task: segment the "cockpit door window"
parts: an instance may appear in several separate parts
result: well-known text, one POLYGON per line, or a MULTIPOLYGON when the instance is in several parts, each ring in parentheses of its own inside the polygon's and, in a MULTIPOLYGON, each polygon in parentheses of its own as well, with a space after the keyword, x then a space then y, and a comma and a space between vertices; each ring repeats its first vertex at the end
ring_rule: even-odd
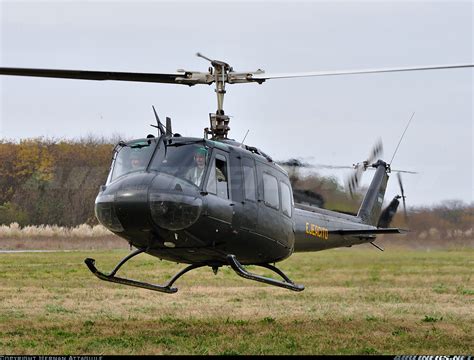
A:
POLYGON ((220 197, 225 199, 229 199, 229 178, 228 163, 227 156, 218 152, 211 161, 207 186, 207 191, 220 197))

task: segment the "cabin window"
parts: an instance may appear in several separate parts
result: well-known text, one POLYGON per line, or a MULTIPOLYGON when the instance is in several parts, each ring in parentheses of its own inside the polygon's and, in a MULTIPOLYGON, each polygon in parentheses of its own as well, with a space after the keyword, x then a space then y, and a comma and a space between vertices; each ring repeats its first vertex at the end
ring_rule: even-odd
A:
POLYGON ((278 181, 274 176, 267 173, 263 173, 264 196, 264 201, 266 205, 274 208, 279 210, 279 200, 278 181))
POLYGON ((286 215, 290 217, 291 217, 292 209, 291 192, 290 187, 285 183, 280 181, 281 187, 282 208, 282 212, 286 215))
POLYGON ((228 185, 229 183, 227 167, 227 161, 226 157, 220 154, 216 154, 210 170, 207 188, 207 191, 225 199, 229 199, 229 192, 228 185))
POLYGON ((255 168, 244 164, 243 169, 244 177, 244 181, 245 199, 247 200, 256 201, 256 191, 255 174, 255 168))

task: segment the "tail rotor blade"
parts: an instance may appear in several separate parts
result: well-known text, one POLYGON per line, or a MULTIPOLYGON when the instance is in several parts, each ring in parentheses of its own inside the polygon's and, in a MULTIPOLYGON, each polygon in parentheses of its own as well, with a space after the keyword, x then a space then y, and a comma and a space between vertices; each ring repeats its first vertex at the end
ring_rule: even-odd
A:
POLYGON ((401 194, 402 199, 403 203, 404 215, 405 221, 407 224, 408 220, 408 219, 406 207, 406 202, 405 198, 406 198, 404 191, 404 189, 401 178, 400 172, 397 172, 398 183, 399 183, 401 194))
POLYGON ((359 164, 357 164, 355 168, 355 170, 349 177, 347 181, 347 186, 349 190, 349 192, 352 198, 354 198, 357 191, 359 187, 362 174, 364 170, 364 166, 359 164))
POLYGON ((375 160, 381 156, 382 156, 383 152, 383 145, 381 140, 380 137, 374 145, 371 151, 367 160, 368 165, 369 165, 375 160))
POLYGON ((363 172, 369 168, 373 161, 380 157, 383 152, 383 147, 381 139, 379 138, 371 150, 367 159, 361 163, 357 163, 352 167, 356 169, 349 177, 347 181, 347 185, 350 194, 352 198, 356 197, 354 196, 359 187, 361 178, 363 172))
POLYGON ((404 197, 404 190, 402 182, 400 173, 398 171, 397 176, 401 192, 401 196, 404 197))
POLYGON ((403 202, 404 213, 405 221, 408 222, 408 217, 406 207, 406 203, 404 195, 402 198, 403 202))

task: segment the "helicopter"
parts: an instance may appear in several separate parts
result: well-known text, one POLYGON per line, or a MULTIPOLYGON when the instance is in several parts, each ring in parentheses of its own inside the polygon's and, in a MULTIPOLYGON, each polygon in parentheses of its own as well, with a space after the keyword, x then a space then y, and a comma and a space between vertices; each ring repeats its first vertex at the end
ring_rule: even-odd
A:
POLYGON ((95 213, 99 222, 112 232, 125 240, 136 249, 124 258, 108 273, 98 270, 92 257, 84 260, 91 272, 101 280, 166 293, 175 293, 179 290, 172 285, 182 276, 193 269, 209 266, 216 275, 220 267, 229 266, 243 278, 299 292, 306 287, 291 280, 276 264, 299 252, 310 252, 369 243, 382 250, 374 241, 379 234, 404 234, 406 230, 389 226, 402 198, 406 214, 404 189, 399 178, 402 194, 395 197, 385 210, 382 206, 392 164, 379 159, 381 147, 376 145, 366 161, 354 165, 355 172, 348 184, 352 194, 359 184, 361 175, 368 168, 376 171, 356 214, 348 214, 296 202, 288 173, 285 169, 259 148, 229 138, 230 118, 223 109, 226 84, 263 83, 268 80, 288 78, 467 68, 472 68, 474 64, 466 64, 275 74, 267 74, 261 69, 251 72, 236 72, 227 62, 211 59, 197 52, 197 55, 211 63, 207 72, 179 70, 175 73, 137 73, 0 67, 0 75, 40 77, 104 81, 109 80, 173 84, 190 86, 214 84, 217 97, 217 111, 209 114, 210 127, 205 127, 203 137, 185 137, 173 132, 170 118, 163 124, 153 106, 158 134, 117 144, 114 149, 109 173, 95 200, 95 213), (161 285, 116 276, 119 269, 130 260, 143 252, 158 258, 187 265, 166 283, 161 285), (246 269, 250 265, 264 268, 278 275, 281 279, 260 275, 246 269))

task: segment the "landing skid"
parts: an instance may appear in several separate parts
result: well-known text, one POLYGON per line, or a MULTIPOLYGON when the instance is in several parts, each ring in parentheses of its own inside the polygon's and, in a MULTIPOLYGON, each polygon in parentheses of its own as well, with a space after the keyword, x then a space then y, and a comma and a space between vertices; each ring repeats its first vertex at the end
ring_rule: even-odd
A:
MULTIPOLYGON (((103 273, 96 268, 94 259, 90 258, 85 259, 85 263, 91 272, 100 279, 105 281, 142 288, 155 291, 167 293, 175 293, 179 290, 172 286, 176 280, 191 270, 206 266, 211 266, 215 274, 219 266, 213 266, 206 264, 193 264, 188 266, 173 276, 167 284, 163 285, 158 285, 134 280, 115 276, 118 270, 128 261, 132 258, 144 252, 144 249, 138 249, 125 257, 120 261, 110 273, 103 273)), ((251 273, 246 270, 238 261, 235 255, 227 255, 227 262, 238 275, 247 279, 253 280, 295 291, 300 291, 304 290, 304 286, 293 283, 281 270, 269 264, 255 265, 266 268, 276 273, 282 277, 284 281, 274 279, 251 273)))
POLYGON ((90 258, 85 259, 85 262, 91 272, 100 279, 106 281, 142 288, 150 290, 162 292, 167 293, 176 293, 179 289, 171 287, 176 280, 187 272, 200 267, 207 266, 204 264, 193 264, 185 268, 179 272, 165 285, 159 285, 147 283, 129 279, 117 277, 115 275, 119 268, 129 260, 133 257, 142 253, 146 251, 142 249, 138 249, 121 260, 117 265, 111 272, 107 274, 100 271, 95 267, 95 260, 90 258))
POLYGON ((266 277, 248 272, 238 261, 235 255, 228 255, 227 260, 229 264, 232 268, 238 275, 247 279, 262 282, 271 285, 282 287, 291 290, 296 291, 300 291, 304 290, 304 286, 293 283, 281 270, 269 264, 255 265, 266 268, 275 272, 282 277, 286 281, 282 281, 266 277))

